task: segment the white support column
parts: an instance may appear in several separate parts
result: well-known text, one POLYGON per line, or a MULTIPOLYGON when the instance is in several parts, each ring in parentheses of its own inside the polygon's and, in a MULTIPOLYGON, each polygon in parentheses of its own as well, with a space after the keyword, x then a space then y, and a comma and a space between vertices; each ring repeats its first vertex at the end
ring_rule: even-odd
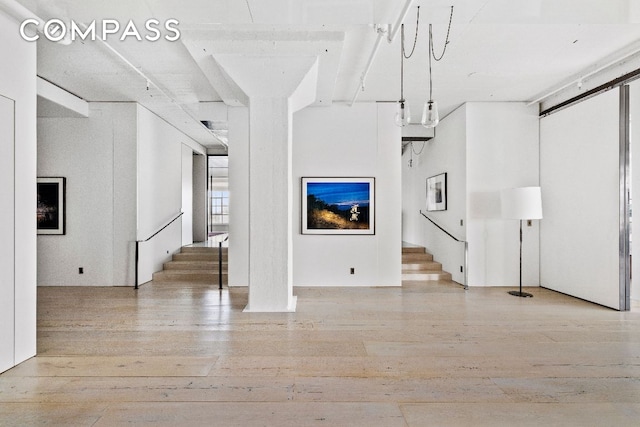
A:
POLYGON ((249 110, 250 135, 249 220, 250 249, 249 254, 249 303, 245 311, 295 311, 295 298, 292 293, 292 213, 291 112, 286 98, 251 98, 249 110))
POLYGON ((295 311, 296 299, 293 295, 292 240, 293 209, 292 144, 292 113, 314 102, 316 97, 318 65, 317 57, 229 55, 219 55, 214 58, 222 69, 249 98, 249 301, 245 312, 284 312, 295 311))

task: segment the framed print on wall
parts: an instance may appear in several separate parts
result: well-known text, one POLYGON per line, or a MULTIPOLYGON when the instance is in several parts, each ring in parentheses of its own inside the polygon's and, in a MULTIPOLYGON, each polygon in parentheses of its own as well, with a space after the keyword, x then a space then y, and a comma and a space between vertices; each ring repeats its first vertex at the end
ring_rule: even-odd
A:
POLYGON ((360 178, 345 178, 323 177, 314 178, 302 177, 302 234, 362 235, 375 235, 375 178, 370 177, 360 178))
POLYGON ((65 191, 66 179, 63 177, 39 177, 37 180, 37 234, 50 235, 65 235, 65 191))
POLYGON ((444 173, 427 178, 426 184, 426 207, 427 211, 442 211, 447 209, 447 173, 444 173))

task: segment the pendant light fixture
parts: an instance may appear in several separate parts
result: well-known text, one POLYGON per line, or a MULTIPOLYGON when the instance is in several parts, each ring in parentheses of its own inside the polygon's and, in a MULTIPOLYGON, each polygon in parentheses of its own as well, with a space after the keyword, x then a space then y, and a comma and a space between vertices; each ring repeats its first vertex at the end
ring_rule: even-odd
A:
POLYGON ((435 61, 440 61, 444 56, 449 40, 450 29, 453 15, 453 6, 451 6, 451 10, 449 23, 447 33, 443 50, 441 55, 437 58, 434 52, 432 29, 432 25, 429 23, 429 44, 428 48, 429 62, 428 75, 429 73, 429 97, 424 105, 421 123, 426 128, 435 128, 439 122, 439 116, 437 102, 433 100, 432 64, 432 56, 435 61))
POLYGON ((410 110, 408 104, 405 106, 404 91, 404 59, 409 59, 414 53, 417 40, 419 24, 419 13, 420 5, 417 9, 416 31, 412 50, 410 54, 406 56, 405 49, 405 43, 404 24, 401 25, 401 84, 400 91, 401 93, 399 102, 400 108, 395 117, 395 124, 400 127, 404 127, 410 124, 410 110))

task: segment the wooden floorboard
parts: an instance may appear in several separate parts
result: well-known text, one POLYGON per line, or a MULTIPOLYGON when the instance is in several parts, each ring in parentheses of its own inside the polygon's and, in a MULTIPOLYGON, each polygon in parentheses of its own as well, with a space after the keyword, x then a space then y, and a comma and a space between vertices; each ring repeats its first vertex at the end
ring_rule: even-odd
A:
POLYGON ((178 426, 486 426, 507 425, 530 426, 637 426, 640 419, 640 312, 618 312, 543 289, 530 289, 535 298, 515 298, 501 288, 464 289, 450 282, 406 282, 402 288, 294 288, 298 298, 297 313, 243 313, 247 300, 246 288, 223 289, 196 283, 172 284, 150 282, 136 291, 129 288, 38 288, 38 356, 0 375, 0 426, 60 425, 95 426, 141 425, 178 426))

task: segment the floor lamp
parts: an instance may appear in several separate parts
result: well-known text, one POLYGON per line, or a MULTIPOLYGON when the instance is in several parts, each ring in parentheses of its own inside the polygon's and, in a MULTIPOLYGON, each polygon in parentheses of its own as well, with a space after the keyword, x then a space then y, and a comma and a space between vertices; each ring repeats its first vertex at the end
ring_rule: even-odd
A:
POLYGON ((533 295, 522 291, 522 237, 523 239, 522 226, 523 220, 542 219, 542 214, 541 191, 540 187, 524 187, 518 188, 505 189, 501 193, 502 217, 506 219, 518 219, 520 222, 520 232, 519 236, 520 250, 520 264, 519 291, 510 291, 509 294, 521 297, 532 297, 533 295))

